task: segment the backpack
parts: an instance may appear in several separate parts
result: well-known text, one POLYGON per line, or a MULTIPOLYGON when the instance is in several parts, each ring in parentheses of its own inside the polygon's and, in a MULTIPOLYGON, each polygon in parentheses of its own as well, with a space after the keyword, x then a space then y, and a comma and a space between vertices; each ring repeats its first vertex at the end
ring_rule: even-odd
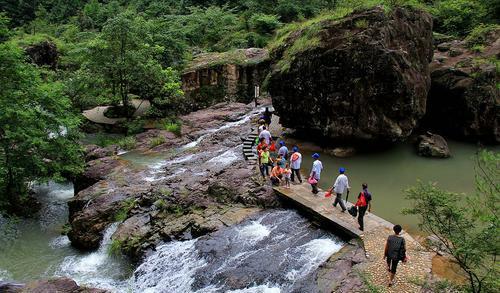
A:
POLYGON ((358 199, 356 203, 356 206, 360 206, 363 207, 367 205, 367 204, 364 192, 360 192, 359 198, 358 199))

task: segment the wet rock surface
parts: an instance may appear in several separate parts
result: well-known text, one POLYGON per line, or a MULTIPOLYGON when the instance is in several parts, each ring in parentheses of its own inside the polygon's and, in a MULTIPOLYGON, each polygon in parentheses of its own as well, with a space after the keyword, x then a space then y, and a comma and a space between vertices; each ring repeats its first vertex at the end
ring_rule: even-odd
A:
POLYGON ((450 153, 447 142, 442 136, 436 134, 428 133, 418 137, 418 142, 417 151, 419 155, 427 157, 446 158, 450 157, 450 153))
POLYGON ((273 104, 283 126, 304 131, 338 141, 367 140, 378 140, 387 141, 402 140, 411 134, 418 121, 425 114, 427 93, 430 87, 430 78, 428 65, 432 60, 432 18, 428 13, 408 8, 397 8, 387 14, 380 7, 365 11, 358 11, 340 20, 324 21, 315 25, 320 27, 314 33, 312 40, 307 40, 307 27, 292 33, 284 40, 283 44, 270 53, 275 66, 270 75, 268 88, 273 100, 273 104), (296 42, 306 42, 316 44, 312 41, 317 39, 317 45, 312 45, 291 57, 292 52, 286 51, 296 47, 296 42))
POLYGON ((479 140, 489 143, 500 143, 500 93, 498 87, 499 77, 495 62, 500 54, 500 30, 495 30, 485 37, 487 41, 482 52, 475 52, 470 49, 465 41, 453 41, 440 44, 434 54, 434 60, 431 66, 431 75, 432 83, 427 102, 427 112, 423 122, 424 127, 454 138, 470 140, 479 140))
POLYGON ((138 151, 144 153, 139 158, 148 158, 147 153, 151 154, 151 161, 144 165, 129 158, 125 155, 106 157, 88 162, 83 183, 94 183, 81 191, 69 202, 71 231, 67 234, 74 246, 85 249, 94 249, 98 247, 104 230, 111 222, 122 221, 112 239, 119 241, 121 250, 137 261, 148 250, 153 248, 160 241, 183 240, 194 238, 238 222, 247 216, 257 211, 259 207, 274 207, 279 205, 270 187, 262 186, 254 165, 249 164, 243 159, 241 138, 251 132, 250 122, 258 114, 245 104, 232 103, 222 104, 181 117, 183 128, 181 137, 171 137, 152 149, 149 140, 164 132, 149 132, 137 135, 138 151))
POLYGON ((77 284, 74 280, 67 278, 52 278, 54 279, 43 280, 39 280, 31 282, 27 284, 10 283, 4 282, 0 282, 0 292, 7 293, 47 293, 51 292, 66 293, 105 293, 110 291, 100 289, 83 287, 77 285, 77 284))

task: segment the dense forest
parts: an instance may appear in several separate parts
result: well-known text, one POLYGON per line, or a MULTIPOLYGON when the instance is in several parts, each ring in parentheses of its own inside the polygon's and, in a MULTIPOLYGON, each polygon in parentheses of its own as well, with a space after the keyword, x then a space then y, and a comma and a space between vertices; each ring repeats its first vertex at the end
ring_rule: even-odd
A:
MULTIPOLYGON (((2 86, 0 94, 0 189, 0 205, 4 207, 21 206, 20 195, 27 194, 27 183, 35 179, 62 178, 82 171, 81 151, 78 143, 81 111, 102 104, 128 105, 131 94, 151 101, 150 117, 164 119, 167 128, 175 128, 175 116, 189 110, 181 91, 180 73, 192 58, 201 52, 221 52, 239 48, 268 47, 279 30, 286 31, 297 23, 315 17, 339 13, 346 14, 356 9, 378 5, 389 8, 395 5, 413 5, 429 11, 434 17, 435 37, 480 38, 487 31, 497 26, 500 13, 500 0, 429 0, 425 1, 381 0, 228 0, 197 1, 121 0, 112 1, 84 0, 67 1, 53 0, 0 0, 0 78, 2 86), (58 58, 43 57, 37 65, 26 54, 30 47, 45 42, 58 58)), ((126 126, 130 135, 140 130, 141 121, 129 121, 126 126)), ((123 115, 130 115, 125 106, 123 115)), ((477 50, 482 50, 478 41, 477 50)))

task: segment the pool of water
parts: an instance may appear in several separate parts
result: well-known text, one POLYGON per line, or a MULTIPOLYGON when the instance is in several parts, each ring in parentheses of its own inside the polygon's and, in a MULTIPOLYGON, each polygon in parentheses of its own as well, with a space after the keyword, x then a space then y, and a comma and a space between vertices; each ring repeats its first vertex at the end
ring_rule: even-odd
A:
POLYGON ((27 282, 32 280, 57 276, 66 276, 72 278, 81 283, 98 286, 102 288, 114 288, 116 284, 128 278, 131 272, 130 265, 122 258, 109 256, 107 249, 111 235, 116 228, 116 224, 109 227, 99 250, 94 252, 82 252, 72 247, 68 238, 60 233, 68 218, 68 212, 67 201, 74 196, 73 184, 60 184, 52 183, 46 184, 39 184, 35 188, 37 198, 41 203, 41 209, 39 216, 29 219, 18 219, 0 218, 0 281, 6 281, 13 280, 21 282, 27 282))
MULTIPOLYGON (((451 191, 461 193, 474 193, 474 157, 478 149, 476 145, 451 141, 448 142, 452 157, 447 159, 426 158, 417 155, 414 146, 410 144, 400 144, 388 149, 372 153, 363 153, 347 158, 339 158, 321 153, 321 160, 324 167, 319 186, 324 189, 332 186, 337 175, 339 167, 345 167, 351 188, 349 202, 355 202, 363 182, 368 183, 369 189, 373 196, 373 205, 372 212, 394 223, 399 223, 412 232, 418 232, 418 218, 402 215, 401 211, 404 207, 408 207, 409 203, 405 198, 404 190, 417 184, 419 180, 423 182, 437 182, 439 187, 451 191)), ((311 152, 304 150, 303 155, 302 173, 309 174, 312 163, 311 152)), ((490 147, 491 150, 500 151, 500 147, 490 147)))

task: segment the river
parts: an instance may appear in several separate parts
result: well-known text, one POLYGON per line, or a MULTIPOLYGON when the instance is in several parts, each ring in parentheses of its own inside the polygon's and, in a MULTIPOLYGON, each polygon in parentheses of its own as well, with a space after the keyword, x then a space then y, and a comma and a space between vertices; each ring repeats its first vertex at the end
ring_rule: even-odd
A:
MULTIPOLYGON (((339 167, 344 167, 352 189, 349 198, 349 202, 355 202, 363 182, 368 183, 369 189, 373 196, 373 205, 372 212, 393 223, 403 224, 403 228, 413 233, 418 233, 418 218, 401 214, 402 208, 409 207, 409 203, 405 198, 404 190, 421 182, 437 182, 439 187, 453 192, 470 194, 475 192, 474 181, 475 172, 474 168, 475 164, 474 160, 478 147, 473 144, 453 141, 448 141, 452 157, 445 159, 429 158, 418 156, 413 145, 409 143, 402 143, 387 149, 371 153, 360 153, 348 158, 339 158, 321 153, 321 160, 324 167, 319 184, 321 188, 326 189, 332 186, 337 175, 339 167)), ((305 150, 302 168, 303 173, 309 174, 313 159, 311 158, 312 152, 305 150)), ((488 147, 492 150, 500 152, 500 147, 488 147)))

